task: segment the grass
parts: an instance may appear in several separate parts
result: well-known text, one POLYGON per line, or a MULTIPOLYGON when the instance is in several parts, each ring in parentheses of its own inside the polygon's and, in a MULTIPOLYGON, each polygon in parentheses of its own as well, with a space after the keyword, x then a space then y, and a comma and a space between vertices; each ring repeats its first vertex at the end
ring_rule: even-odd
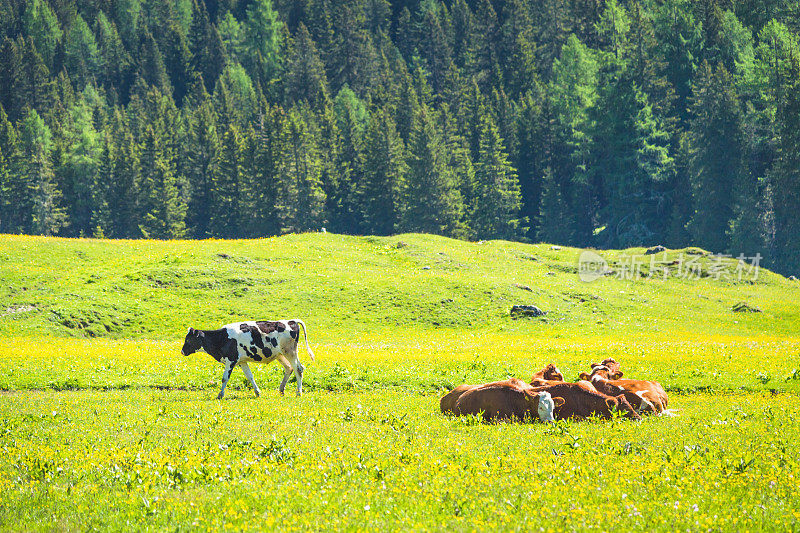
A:
MULTIPOLYGON (((757 280, 714 279, 714 259, 697 250, 670 251, 670 258, 695 251, 703 267, 696 279, 626 280, 608 276, 588 284, 577 280, 577 249, 500 242, 468 243, 419 234, 384 238, 305 234, 253 241, 109 241, 0 236, 0 455, 0 530, 263 530, 267 529, 578 530, 797 530, 800 526, 798 427, 800 380, 800 286, 762 269, 757 280), (548 362, 556 362, 569 380, 605 356, 620 359, 627 376, 660 380, 681 417, 554 424, 481 424, 470 418, 447 418, 438 413, 438 396, 459 383, 528 376, 548 362), (204 353, 182 358, 179 352, 186 327, 212 328, 241 318, 304 318, 317 361, 300 352, 307 366, 304 397, 278 397, 279 366, 250 365, 263 395, 256 400, 241 372, 235 371, 224 401, 215 401, 222 368, 204 353), (543 318, 511 320, 512 304, 534 304, 548 312, 543 318), (731 310, 740 301, 763 311, 737 314, 731 310)), ((601 252, 615 270, 644 249, 601 252)))

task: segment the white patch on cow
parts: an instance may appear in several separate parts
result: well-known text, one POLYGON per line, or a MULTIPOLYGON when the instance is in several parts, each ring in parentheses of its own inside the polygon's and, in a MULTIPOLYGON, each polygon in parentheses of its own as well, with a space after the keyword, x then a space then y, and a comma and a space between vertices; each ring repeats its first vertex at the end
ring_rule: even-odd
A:
POLYGON ((537 412, 541 422, 554 422, 554 414, 555 404, 549 392, 543 391, 538 393, 538 401, 537 412))
POLYGON ((640 415, 643 411, 649 410, 653 412, 656 412, 654 405, 643 396, 648 391, 639 391, 635 394, 640 397, 641 403, 638 411, 640 415))

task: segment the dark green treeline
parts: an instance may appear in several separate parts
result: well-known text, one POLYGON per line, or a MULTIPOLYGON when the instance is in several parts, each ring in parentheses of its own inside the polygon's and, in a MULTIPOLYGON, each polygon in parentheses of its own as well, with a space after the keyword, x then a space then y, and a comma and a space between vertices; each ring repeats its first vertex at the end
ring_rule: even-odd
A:
POLYGON ((371 234, 419 231, 473 239, 540 240, 580 246, 619 247, 660 243, 675 247, 693 244, 721 253, 760 255, 776 270, 796 274, 800 251, 800 4, 797 0, 406 0, 0 0, 0 232, 113 238, 258 237, 325 227, 332 232, 371 234))

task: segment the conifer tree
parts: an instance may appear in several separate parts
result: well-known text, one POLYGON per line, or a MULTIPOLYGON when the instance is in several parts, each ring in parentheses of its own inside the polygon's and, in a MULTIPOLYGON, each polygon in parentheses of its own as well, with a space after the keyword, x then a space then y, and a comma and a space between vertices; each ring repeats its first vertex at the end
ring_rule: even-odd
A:
POLYGON ((230 238, 241 235, 243 218, 242 199, 242 189, 244 184, 243 167, 243 140, 236 124, 229 124, 220 141, 219 157, 213 181, 214 201, 210 206, 209 217, 209 226, 213 235, 217 237, 230 238))
POLYGON ((510 240, 518 237, 523 230, 520 226, 519 211, 521 204, 520 188, 516 171, 510 163, 497 127, 490 117, 485 117, 482 124, 478 157, 475 163, 475 203, 470 217, 471 226, 480 239, 503 239, 510 240))
POLYGON ((64 215, 60 206, 61 194, 57 188, 50 158, 52 147, 52 135, 50 130, 35 110, 31 108, 23 118, 19 126, 19 140, 21 159, 19 178, 14 186, 21 188, 21 207, 22 215, 20 230, 25 233, 39 235, 51 235, 57 232, 64 222, 64 215))
POLYGON ((399 227, 402 204, 402 194, 405 184, 405 175, 407 171, 404 147, 388 110, 380 109, 370 122, 366 136, 364 155, 364 180, 360 192, 364 223, 363 230, 367 234, 390 235, 399 227))
POLYGON ((292 101, 306 101, 315 109, 321 108, 329 98, 327 77, 325 73, 324 65, 320 57, 314 42, 304 24, 300 23, 297 33, 292 42, 291 52, 286 71, 286 86, 287 98, 292 101))
POLYGON ((729 247, 729 224, 733 217, 734 186, 741 176, 743 151, 742 124, 738 99, 729 74, 721 64, 713 70, 705 61, 698 70, 698 78, 693 88, 691 128, 688 133, 689 174, 694 193, 694 212, 687 226, 697 245, 718 253, 726 252, 729 247))
POLYGON ((324 223, 325 194, 322 188, 321 177, 322 163, 313 133, 307 124, 299 108, 293 108, 288 112, 286 134, 286 148, 281 166, 282 170, 280 179, 285 180, 292 194, 291 211, 288 226, 297 231, 318 230, 324 223))
POLYGON ((185 224, 184 220, 186 207, 179 193, 175 175, 174 158, 168 142, 153 125, 148 124, 144 126, 141 138, 140 170, 141 174, 137 206, 140 232, 143 237, 165 239, 182 237, 185 232, 185 224))
POLYGON ((461 221, 463 210, 462 200, 451 169, 447 164, 445 150, 429 111, 426 107, 420 107, 415 119, 408 150, 408 172, 405 195, 405 207, 401 224, 404 231, 417 231, 452 236, 460 235, 464 230, 461 221))

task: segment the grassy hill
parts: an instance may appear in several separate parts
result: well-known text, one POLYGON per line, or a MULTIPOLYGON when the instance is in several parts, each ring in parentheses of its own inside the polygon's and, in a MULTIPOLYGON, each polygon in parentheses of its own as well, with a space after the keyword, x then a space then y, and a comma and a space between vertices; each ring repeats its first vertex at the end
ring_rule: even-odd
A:
MULTIPOLYGON (((392 237, 357 237, 327 234, 303 234, 256 240, 214 241, 118 241, 0 236, 0 333, 4 336, 50 336, 174 339, 183 335, 187 327, 211 328, 245 318, 304 318, 314 333, 332 341, 344 338, 347 330, 369 335, 377 330, 448 328, 503 331, 540 336, 556 336, 580 330, 581 334, 658 333, 668 337, 699 332, 732 335, 796 336, 800 330, 800 284, 761 269, 757 281, 736 279, 733 259, 725 264, 732 279, 715 279, 712 258, 700 256, 700 279, 686 279, 674 273, 665 279, 624 280, 612 275, 586 284, 577 277, 578 249, 495 241, 473 243, 426 235, 403 235, 392 237), (547 312, 545 318, 512 320, 508 311, 513 304, 534 304, 547 312), (763 310, 759 313, 734 313, 731 307, 742 301, 763 310)), ((619 274, 626 255, 643 254, 643 249, 601 252, 619 274)), ((669 252, 669 259, 697 257, 681 250, 669 252)))
MULTIPOLYGON (((671 275, 664 280, 624 280, 610 275, 586 284, 576 275, 579 250, 504 242, 471 243, 425 235, 403 235, 385 238, 306 234, 259 240, 227 241, 123 241, 77 240, 0 236, 0 359, 10 370, 0 377, 0 389, 109 389, 135 387, 214 388, 219 370, 211 358, 201 355, 182 359, 178 351, 187 327, 212 328, 245 318, 303 318, 319 361, 306 377, 307 389, 352 390, 387 388, 416 391, 436 391, 464 383, 523 376, 553 361, 571 378, 606 356, 621 359, 630 376, 658 379, 670 390, 800 390, 800 284, 762 269, 757 280, 715 279, 712 259, 695 254, 703 266, 696 280, 671 275), (544 317, 513 319, 508 312, 513 304, 535 304, 548 313, 544 317), (734 312, 731 308, 742 301, 762 312, 734 312)), ((603 252, 612 270, 621 271, 627 256, 643 253, 643 249, 603 252)), ((277 381, 278 365, 256 367, 260 382, 277 381)), ((669 257, 691 257, 700 250, 670 251, 669 257)))
MULTIPOLYGON (((764 270, 756 281, 714 279, 720 265, 698 250, 670 251, 669 259, 695 257, 702 266, 696 279, 622 280, 610 275, 586 284, 576 274, 579 250, 502 242, 470 243, 417 234, 383 238, 308 234, 253 241, 108 241, 0 236, 0 436, 0 531, 72 529, 125 530, 423 530, 595 530, 599 529, 752 531, 800 529, 800 453, 794 443, 800 419, 800 317, 798 284, 764 270), (481 424, 476 417, 445 417, 439 411, 439 394, 455 385, 522 376, 555 361, 568 379, 609 355, 621 361, 627 376, 659 380, 668 391, 677 418, 650 416, 639 422, 594 420, 551 424, 481 424), (300 353, 306 366, 303 397, 277 395, 280 365, 251 365, 263 394, 256 399, 241 371, 234 372, 224 400, 215 401, 222 369, 209 355, 180 356, 181 339, 188 326, 207 328, 249 317, 306 319, 317 362, 300 353), (512 304, 535 304, 548 313, 542 318, 511 319, 512 304), (740 301, 762 312, 733 312, 740 301)), ((620 273, 634 250, 602 252, 612 270, 620 273)))

